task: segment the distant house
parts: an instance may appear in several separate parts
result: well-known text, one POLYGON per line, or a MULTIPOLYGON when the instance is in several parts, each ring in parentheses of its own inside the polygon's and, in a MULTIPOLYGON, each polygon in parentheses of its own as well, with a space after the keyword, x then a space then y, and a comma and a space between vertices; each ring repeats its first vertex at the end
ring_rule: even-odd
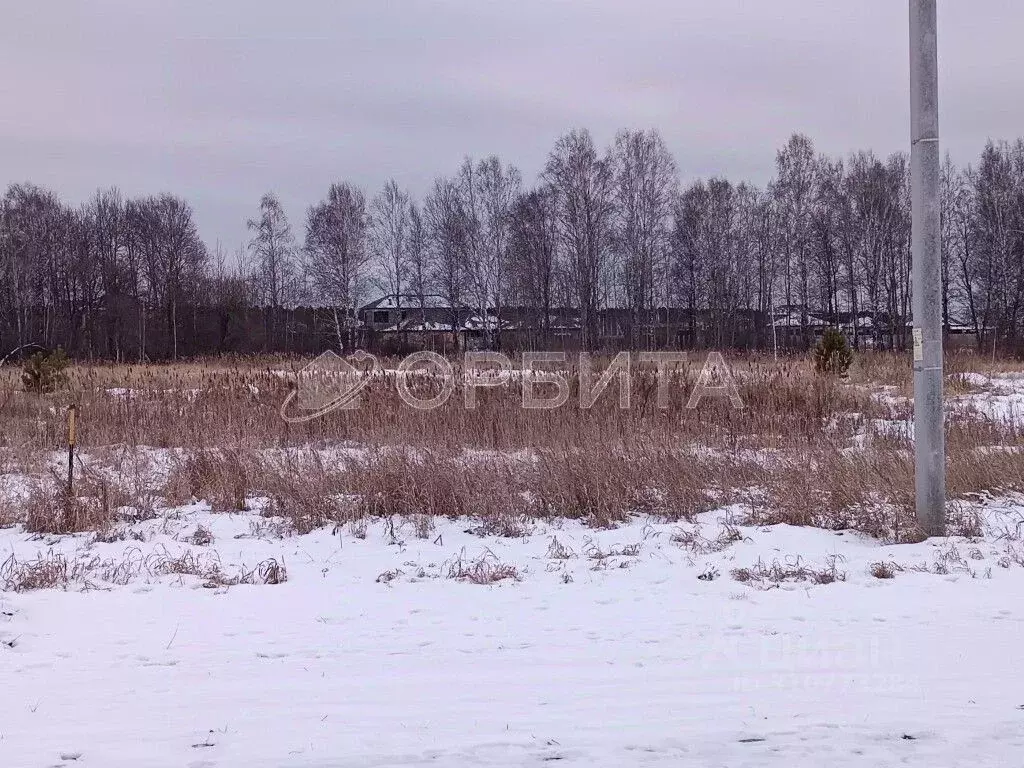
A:
POLYGON ((806 341, 814 345, 828 328, 838 328, 851 340, 856 339, 861 348, 887 347, 892 345, 893 338, 902 339, 902 321, 898 319, 895 325, 890 325, 889 314, 862 311, 855 314, 847 311, 827 312, 815 309, 806 309, 798 305, 778 307, 774 315, 772 331, 774 339, 781 348, 801 348, 805 341, 804 333, 806 328, 806 341))
MULTIPOLYGON (((828 328, 838 328, 861 349, 909 349, 911 324, 904 316, 891 317, 885 312, 824 311, 800 305, 777 306, 773 314, 743 307, 727 312, 677 307, 655 307, 637 315, 625 307, 605 307, 596 314, 597 348, 607 350, 636 349, 695 349, 718 348, 803 350, 814 346, 828 328)), ((492 308, 484 312, 461 303, 454 307, 437 294, 419 298, 413 295, 383 296, 359 308, 357 314, 365 344, 370 349, 389 352, 423 349, 444 352, 485 348, 488 344, 508 352, 528 350, 573 351, 581 348, 583 335, 580 310, 559 305, 545 312, 535 307, 505 306, 499 314, 492 308)), ((977 335, 971 327, 952 323, 945 333, 947 348, 977 347, 977 335)), ((992 329, 984 330, 985 345, 991 343, 992 329)))
POLYGON ((468 306, 460 304, 454 307, 442 297, 437 295, 428 295, 421 298, 414 295, 385 295, 361 307, 357 312, 367 333, 367 343, 373 349, 386 352, 399 352, 420 349, 442 352, 450 352, 463 345, 462 332, 463 325, 473 312, 468 306))
MULTIPOLYGON (((428 295, 421 298, 414 295, 403 295, 399 297, 392 295, 385 295, 365 305, 357 311, 365 328, 371 331, 378 332, 403 330, 403 325, 409 326, 415 323, 446 324, 450 327, 454 323, 459 325, 471 311, 466 305, 460 305, 454 308, 443 297, 436 295, 428 295)), ((412 330, 410 326, 404 330, 412 330)))

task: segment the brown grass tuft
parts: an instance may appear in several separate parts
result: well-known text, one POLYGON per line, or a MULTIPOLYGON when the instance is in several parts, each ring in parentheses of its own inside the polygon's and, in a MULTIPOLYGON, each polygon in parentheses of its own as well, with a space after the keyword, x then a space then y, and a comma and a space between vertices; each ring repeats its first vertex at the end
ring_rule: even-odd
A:
POLYGON ((767 566, 760 558, 753 567, 734 569, 730 574, 737 581, 764 589, 787 582, 809 582, 820 585, 824 585, 846 580, 846 574, 838 569, 837 562, 841 559, 837 556, 831 556, 824 567, 815 568, 803 564, 798 557, 794 563, 783 564, 776 560, 767 566))
POLYGON ((468 560, 464 550, 448 565, 448 579, 461 580, 480 585, 487 585, 496 583, 506 580, 519 581, 520 577, 517 569, 511 565, 501 563, 495 555, 489 550, 474 560, 468 560))
POLYGON ((38 483, 32 487, 26 499, 22 502, 24 525, 27 532, 59 535, 108 530, 115 518, 109 493, 102 489, 98 495, 85 497, 69 494, 67 489, 54 484, 38 483))

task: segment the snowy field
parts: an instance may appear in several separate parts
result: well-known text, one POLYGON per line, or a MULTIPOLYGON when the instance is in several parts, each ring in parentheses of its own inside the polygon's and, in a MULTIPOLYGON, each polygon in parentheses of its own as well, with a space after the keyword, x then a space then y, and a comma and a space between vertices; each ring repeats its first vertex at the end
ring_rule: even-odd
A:
POLYGON ((173 518, 136 525, 139 541, 89 545, 87 536, 37 541, 9 530, 1 546, 23 561, 63 552, 70 562, 94 563, 93 588, 5 593, 0 598, 4 696, 0 698, 0 766, 330 768, 345 766, 697 765, 702 766, 1019 765, 1024 753, 1024 675, 1018 662, 1024 637, 1024 545, 1014 539, 1024 518, 1020 508, 989 505, 984 538, 886 547, 854 534, 785 527, 732 529, 728 510, 706 515, 695 524, 625 526, 610 531, 540 526, 523 540, 480 537, 455 521, 438 526, 433 541, 378 523, 363 531, 325 531, 277 540, 251 536, 257 518, 184 508, 173 518), (102 563, 186 551, 205 557, 215 550, 225 573, 273 558, 287 567, 287 582, 272 585, 204 586, 203 577, 148 574, 143 566, 123 588, 101 583, 102 563), (200 525, 213 539, 203 546, 187 543, 200 525), (887 564, 894 578, 876 578, 879 563, 887 564))
MULTIPOLYGON (((897 546, 850 531, 742 524, 750 510, 729 506, 671 525, 639 515, 615 528, 597 529, 573 522, 538 522, 508 538, 479 531, 480 520, 376 519, 295 535, 256 497, 246 513, 213 512, 206 502, 159 508, 157 516, 103 533, 28 534, 20 524, 0 530, 0 768, 362 768, 396 766, 797 766, 1024 766, 1024 497, 976 494, 954 506, 957 515, 978 519, 965 536, 897 546)), ((967 375, 973 394, 949 397, 950 416, 1024 425, 1024 377, 967 375)), ((856 436, 856 446, 886 434, 906 437, 912 425, 896 414, 856 436)), ((0 505, 27 492, 26 477, 0 468, 0 505)), ((905 411, 905 396, 880 390, 879 396, 905 411)))

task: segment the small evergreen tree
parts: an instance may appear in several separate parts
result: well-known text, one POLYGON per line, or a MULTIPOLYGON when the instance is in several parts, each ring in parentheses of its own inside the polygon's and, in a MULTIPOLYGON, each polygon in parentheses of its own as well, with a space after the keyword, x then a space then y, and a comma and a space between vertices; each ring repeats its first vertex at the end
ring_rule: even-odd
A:
POLYGON ((25 390, 39 395, 48 394, 65 385, 67 381, 65 370, 70 363, 63 349, 59 348, 53 352, 38 352, 27 359, 23 365, 22 382, 25 390))
POLYGON ((831 373, 845 376, 852 363, 853 353, 844 334, 840 330, 833 328, 828 328, 814 351, 815 366, 818 373, 831 373))

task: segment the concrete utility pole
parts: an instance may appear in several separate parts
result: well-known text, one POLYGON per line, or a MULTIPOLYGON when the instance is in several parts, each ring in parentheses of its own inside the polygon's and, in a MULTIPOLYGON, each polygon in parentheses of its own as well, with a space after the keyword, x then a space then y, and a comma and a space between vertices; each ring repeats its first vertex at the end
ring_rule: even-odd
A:
POLYGON ((937 0, 910 0, 912 176, 913 345, 914 351, 914 424, 916 471, 916 510, 919 524, 928 536, 942 536, 945 532, 945 444, 943 405, 943 337, 941 301, 940 174, 938 95, 937 0))

